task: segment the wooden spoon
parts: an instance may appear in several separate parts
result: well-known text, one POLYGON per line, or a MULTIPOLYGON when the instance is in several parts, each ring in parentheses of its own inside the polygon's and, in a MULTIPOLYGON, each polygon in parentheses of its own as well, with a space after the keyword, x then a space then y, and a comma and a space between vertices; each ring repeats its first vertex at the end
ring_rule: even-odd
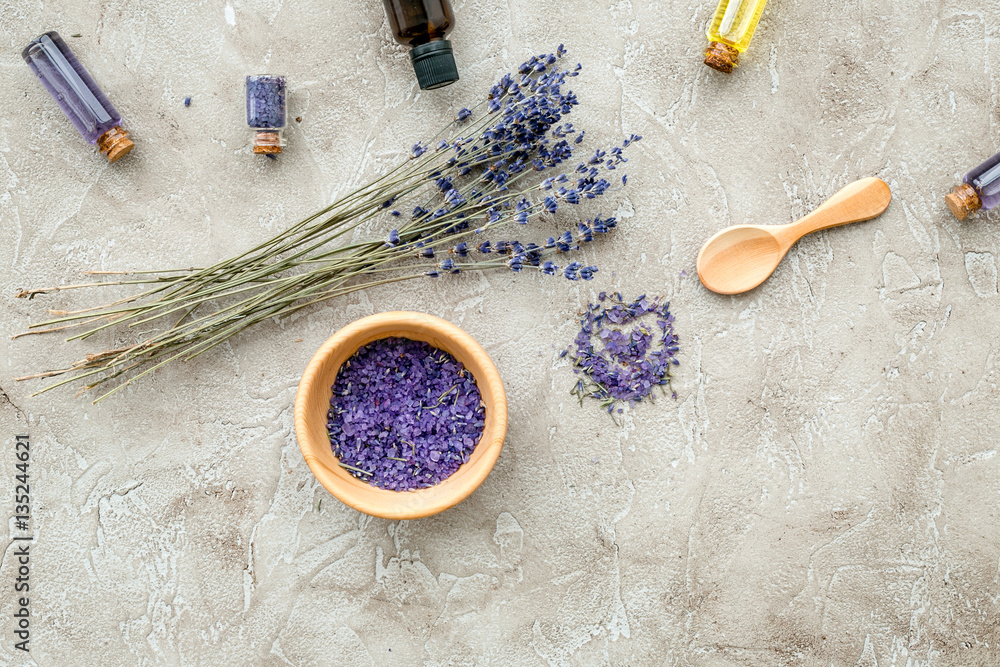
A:
POLYGON ((873 218, 881 214, 889 206, 891 195, 888 185, 878 178, 870 177, 853 182, 839 191, 818 208, 794 223, 774 226, 744 225, 729 227, 712 236, 700 250, 697 260, 697 269, 700 280, 708 289, 721 294, 736 294, 751 290, 766 280, 776 268, 791 246, 807 233, 873 218))

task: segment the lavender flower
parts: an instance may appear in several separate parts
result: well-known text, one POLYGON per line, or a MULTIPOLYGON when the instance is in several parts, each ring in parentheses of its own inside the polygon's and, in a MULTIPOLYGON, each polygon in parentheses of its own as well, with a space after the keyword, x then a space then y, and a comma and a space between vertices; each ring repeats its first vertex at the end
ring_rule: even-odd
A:
MULTIPOLYGON (((585 397, 595 398, 611 413, 618 404, 626 402, 632 405, 650 396, 655 387, 667 388, 670 384, 672 366, 677 365, 678 338, 673 329, 674 316, 670 313, 669 304, 658 297, 651 299, 644 295, 627 304, 618 292, 610 297, 601 291, 597 303, 590 304, 580 320, 581 329, 570 349, 575 373, 581 376, 571 393, 579 398, 581 405, 585 397)), ((597 267, 578 268, 581 275, 592 270, 597 267)))
MULTIPOLYGON (((258 322, 290 314, 313 304, 374 285, 477 269, 535 270, 573 280, 589 280, 597 269, 576 261, 562 268, 551 261, 615 227, 614 219, 595 218, 583 229, 575 219, 564 222, 571 231, 540 244, 482 240, 474 235, 492 233, 515 223, 521 231, 548 215, 559 215, 613 191, 607 172, 625 162, 624 148, 641 138, 632 134, 619 145, 586 150, 586 156, 577 155, 586 132, 569 122, 568 116, 581 101, 565 86, 582 68, 565 66, 562 46, 556 52, 532 57, 513 73, 506 74, 490 88, 483 114, 462 107, 455 116, 463 132, 413 143, 409 159, 252 250, 215 264, 221 269, 138 274, 157 288, 169 280, 170 288, 150 289, 128 300, 43 322, 57 332, 78 324, 95 328, 109 324, 90 324, 111 315, 117 323, 168 322, 123 351, 105 355, 98 353, 53 373, 85 378, 90 387, 115 377, 130 378, 173 359, 194 357, 258 322), (392 229, 367 239, 356 237, 369 221, 392 229), (187 309, 198 309, 198 317, 177 318, 187 309), (450 249, 450 257, 438 265, 432 262, 450 249), (467 251, 474 246, 480 250, 474 257, 467 251), (412 210, 408 218, 398 212, 412 210)), ((24 291, 26 297, 46 291, 24 291)))

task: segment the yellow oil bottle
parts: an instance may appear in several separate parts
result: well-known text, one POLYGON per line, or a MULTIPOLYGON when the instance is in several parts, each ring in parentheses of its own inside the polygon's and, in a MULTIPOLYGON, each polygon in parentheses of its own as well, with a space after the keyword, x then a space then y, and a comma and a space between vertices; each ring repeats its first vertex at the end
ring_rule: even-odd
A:
POLYGON ((707 36, 710 42, 705 54, 705 64, 721 72, 730 73, 738 64, 739 54, 747 49, 768 0, 721 0, 707 31, 707 36))

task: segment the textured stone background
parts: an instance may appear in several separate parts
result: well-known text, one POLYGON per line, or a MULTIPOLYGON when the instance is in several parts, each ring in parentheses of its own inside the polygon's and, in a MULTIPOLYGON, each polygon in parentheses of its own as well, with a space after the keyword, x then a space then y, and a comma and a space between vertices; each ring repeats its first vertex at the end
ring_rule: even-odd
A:
MULTIPOLYGON (((45 310, 95 304, 100 294, 66 293, 28 302, 9 298, 17 288, 74 282, 87 269, 203 264, 267 237, 375 174, 527 56, 564 42, 586 70, 572 85, 584 102, 573 118, 596 141, 611 142, 632 131, 646 136, 631 154, 630 186, 612 201, 625 224, 586 256, 603 268, 595 282, 581 285, 536 275, 472 275, 381 290, 330 303, 281 326, 268 324, 193 365, 175 366, 97 406, 66 391, 28 397, 38 387, 9 379, 75 359, 95 347, 39 337, 2 343, 0 487, 6 517, 12 495, 12 435, 31 433, 35 531, 32 657, 39 665, 238 664, 990 665, 1000 663, 1000 460, 997 443, 1000 214, 958 223, 941 200, 962 173, 1000 148, 997 1, 773 0, 740 70, 726 78, 699 64, 713 2, 456 1, 460 83, 429 95, 417 91, 405 51, 391 42, 380 2, 259 0, 54 2, 0 1, 0 200, 3 332, 21 331, 45 310), (365 517, 337 503, 312 478, 293 439, 291 406, 299 374, 314 350, 337 328, 359 316, 390 309, 422 309, 460 324, 481 341, 500 367, 511 399, 509 440, 494 472, 468 501, 434 519, 396 523, 365 517), (600 289, 670 296, 683 346, 675 401, 639 406, 619 428, 591 404, 579 409, 568 394, 573 374, 555 352, 573 338, 575 312, 600 289), (730 223, 788 223, 854 179, 871 174, 889 182, 895 201, 880 219, 813 235, 794 248, 770 281, 750 294, 729 298, 708 293, 692 276, 696 251, 709 235, 730 223), (124 114, 138 148, 112 167, 79 138, 19 57, 24 43, 51 27, 66 37, 124 114), (242 116, 243 74, 284 71, 291 81, 289 147, 277 163, 252 157, 242 116)), ((0 664, 24 664, 10 636, 14 567, 8 547, 0 564, 0 664)))

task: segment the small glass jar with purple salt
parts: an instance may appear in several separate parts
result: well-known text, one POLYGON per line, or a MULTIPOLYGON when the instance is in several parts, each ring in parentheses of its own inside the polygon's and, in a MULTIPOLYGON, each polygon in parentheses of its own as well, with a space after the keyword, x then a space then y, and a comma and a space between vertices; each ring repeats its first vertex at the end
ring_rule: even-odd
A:
POLYGON ((281 154, 284 143, 282 132, 286 125, 286 80, 284 76, 276 75, 247 75, 246 80, 246 105, 247 123, 255 131, 253 149, 254 154, 281 154))
POLYGON ((411 491, 436 485, 455 473, 462 464, 468 462, 483 433, 485 422, 485 406, 473 375, 449 353, 423 342, 405 338, 389 337, 373 341, 359 348, 339 369, 332 391, 326 426, 332 449, 340 464, 353 476, 379 488, 394 491, 411 491))

